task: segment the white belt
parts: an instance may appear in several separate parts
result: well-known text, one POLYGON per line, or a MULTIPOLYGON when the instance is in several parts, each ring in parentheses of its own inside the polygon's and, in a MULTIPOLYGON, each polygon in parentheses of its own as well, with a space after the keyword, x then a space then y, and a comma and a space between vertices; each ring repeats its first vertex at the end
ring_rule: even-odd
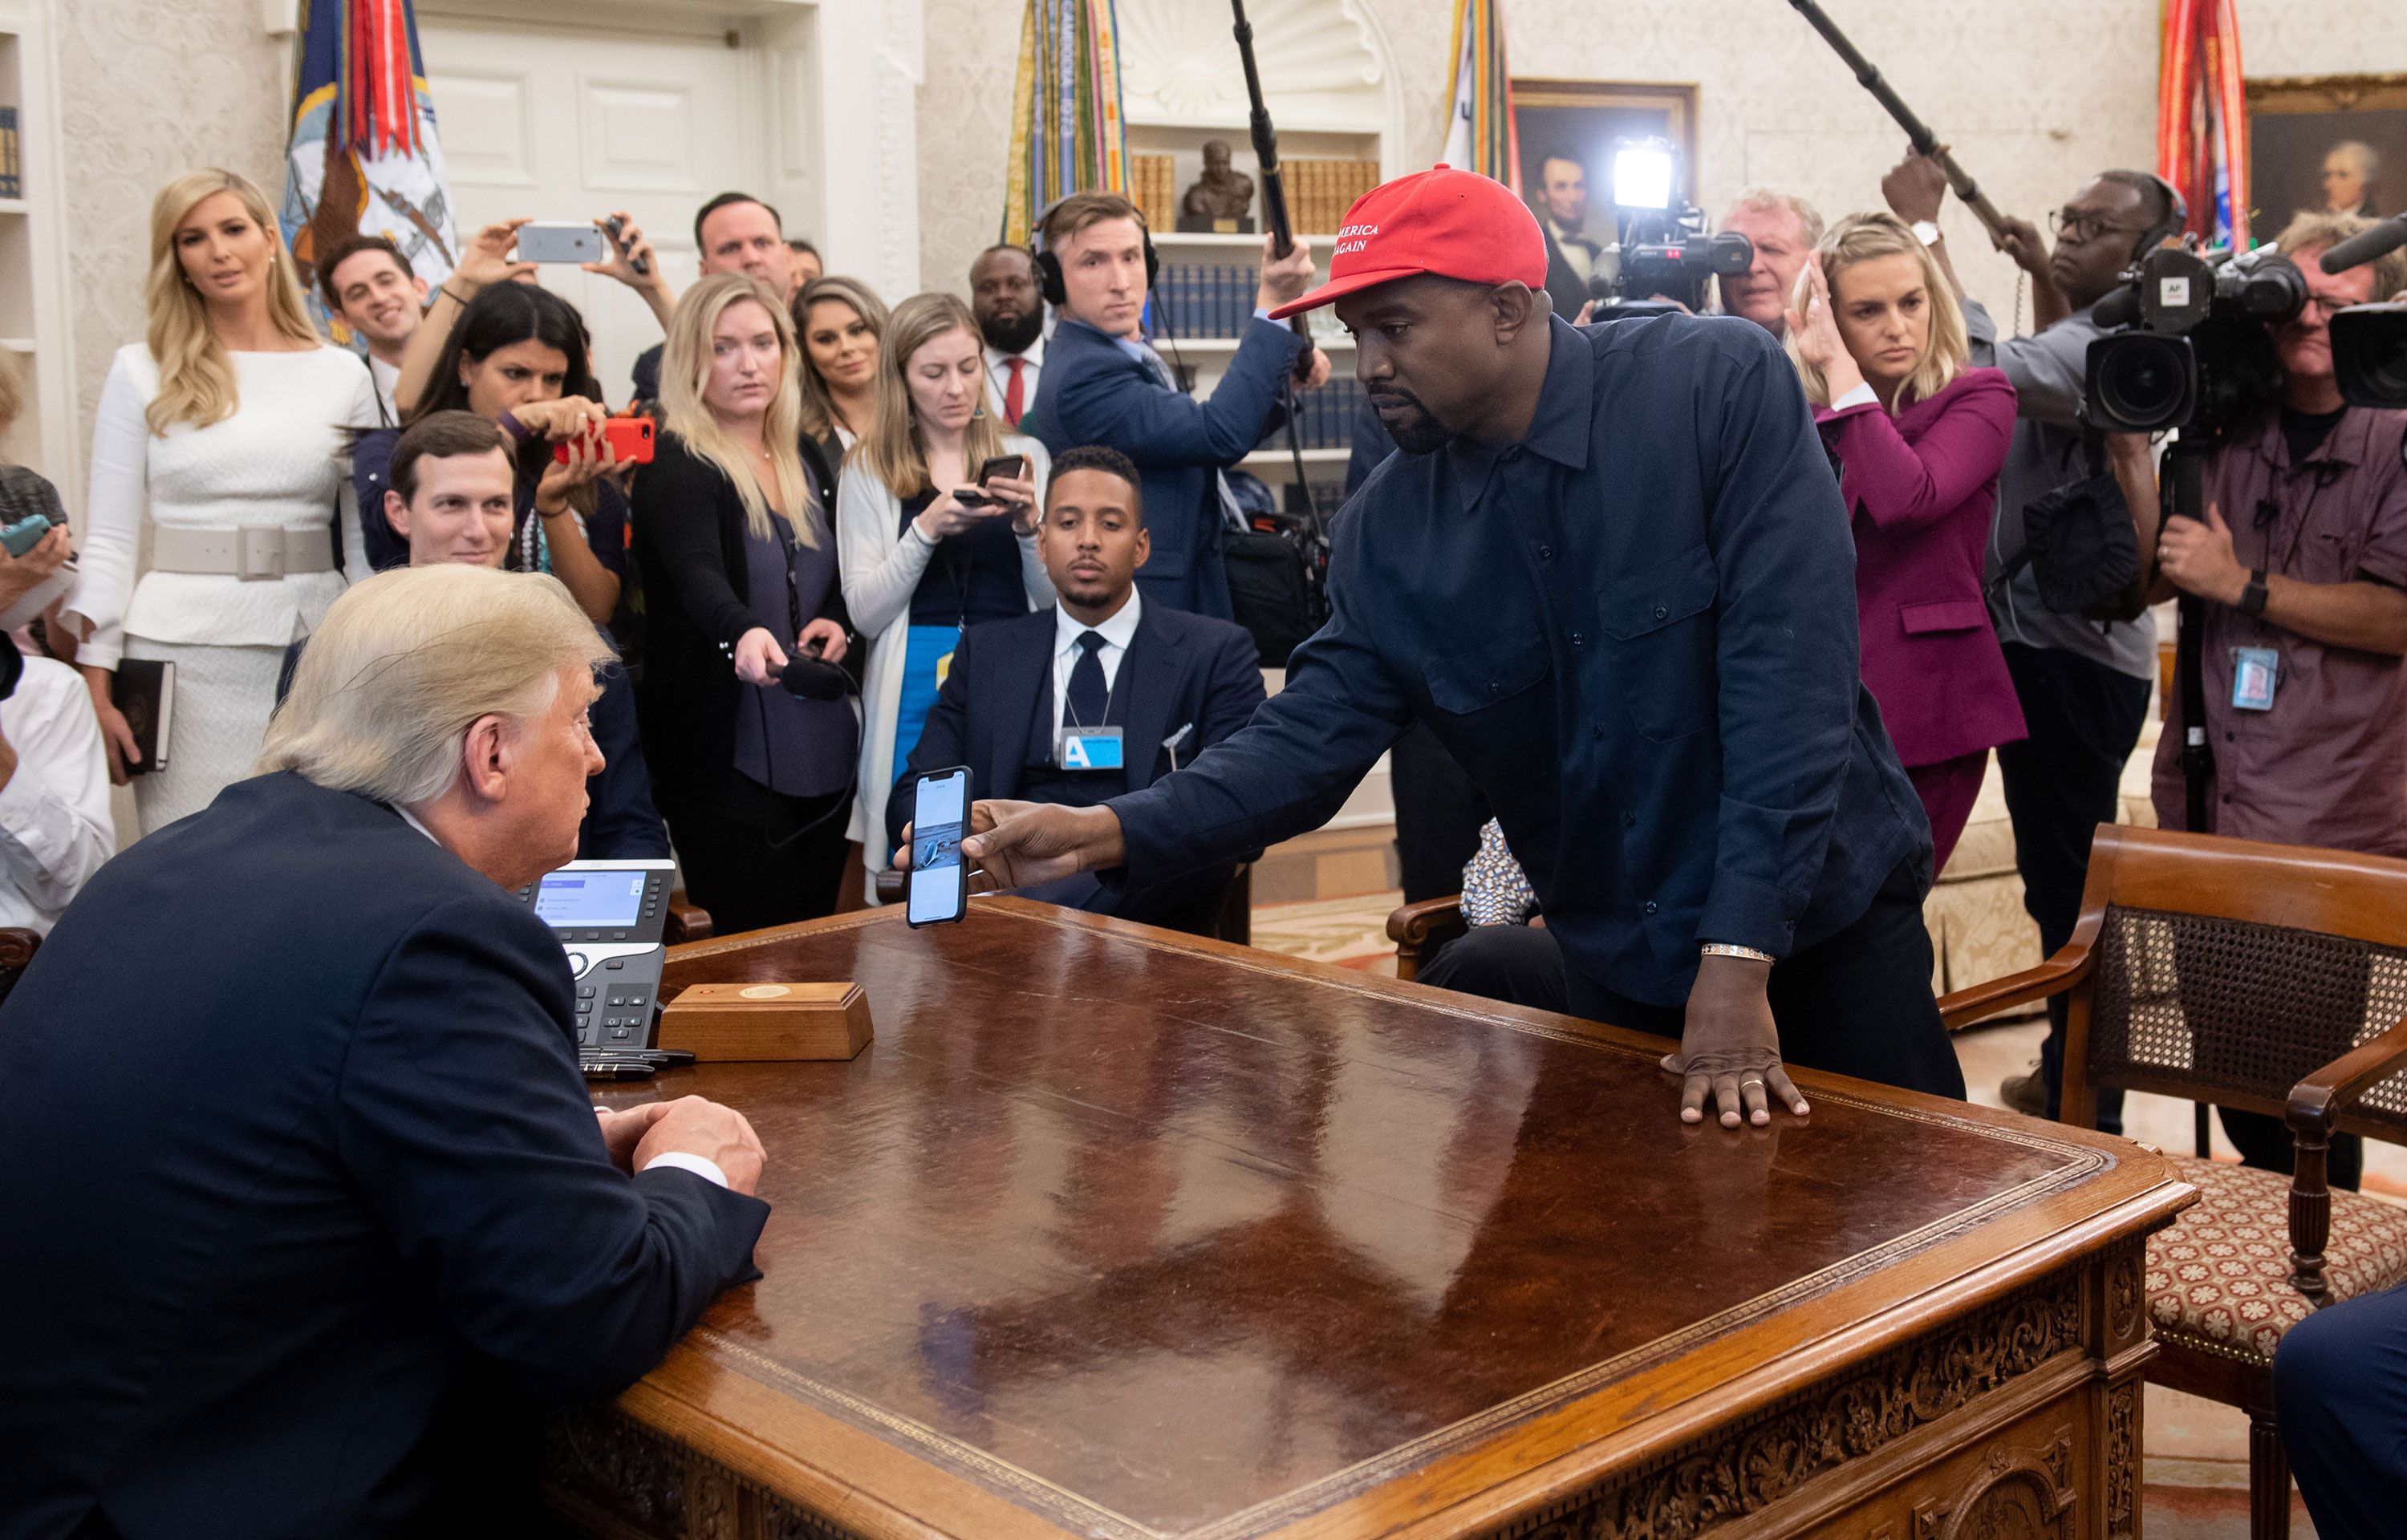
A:
POLYGON ((243 581, 277 580, 290 574, 333 571, 335 565, 331 530, 323 527, 294 529, 278 526, 201 528, 154 526, 150 569, 159 572, 235 576, 243 581))

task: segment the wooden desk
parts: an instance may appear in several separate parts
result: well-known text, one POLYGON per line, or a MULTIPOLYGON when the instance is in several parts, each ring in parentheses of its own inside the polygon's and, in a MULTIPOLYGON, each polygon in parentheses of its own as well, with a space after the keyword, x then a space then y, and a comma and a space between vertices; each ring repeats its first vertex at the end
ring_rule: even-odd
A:
POLYGON ((852 1063, 716 1066, 674 1073, 613 1101, 703 1093, 745 1110, 769 1150, 762 1281, 724 1297, 667 1363, 609 1407, 563 1415, 546 1433, 550 1498, 580 1526, 608 1536, 1844 1536, 1851 1540, 2055 1540, 2134 1533, 2141 1413, 2143 1236, 2190 1200, 2164 1160, 2126 1141, 1802 1073, 1812 1117, 1744 1132, 1679 1126, 1656 1039, 1007 899, 976 901, 965 925, 910 932, 890 910, 676 949, 666 980, 858 979, 870 991, 876 1039, 852 1063))

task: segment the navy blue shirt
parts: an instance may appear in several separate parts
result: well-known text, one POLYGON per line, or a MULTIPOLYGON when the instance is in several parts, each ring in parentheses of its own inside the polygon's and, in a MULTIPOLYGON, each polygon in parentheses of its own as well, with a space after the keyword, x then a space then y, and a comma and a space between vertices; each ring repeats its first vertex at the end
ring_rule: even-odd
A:
MULTIPOLYGON (((910 623, 915 626, 951 626, 959 628, 1014 618, 1029 612, 1020 550, 1011 516, 1000 515, 983 518, 965 530, 941 538, 936 544, 910 602, 910 623)), ((936 499, 932 487, 901 503, 899 531, 904 531, 936 499)))
POLYGON ((1554 318, 1544 389, 1524 442, 1492 452, 1458 441, 1431 455, 1395 454, 1372 473, 1337 523, 1331 576, 1332 619, 1292 657, 1286 685, 1243 730, 1146 791, 1117 799, 1132 886, 1302 833, 1326 817, 1407 724, 1424 719, 1489 799, 1570 962, 1597 983, 1648 1004, 1684 1001, 1704 940, 1745 944, 1785 957, 1859 919, 1889 872, 1930 845, 1927 823, 1860 676, 1848 519, 1793 368, 1770 334, 1744 320, 1674 316, 1577 329, 1554 318))

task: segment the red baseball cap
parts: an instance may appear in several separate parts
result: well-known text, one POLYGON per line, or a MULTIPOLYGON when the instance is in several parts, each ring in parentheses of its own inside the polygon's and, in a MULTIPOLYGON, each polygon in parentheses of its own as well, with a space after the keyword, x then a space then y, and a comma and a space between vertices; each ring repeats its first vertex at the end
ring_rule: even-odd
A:
POLYGON ((1321 306, 1358 290, 1401 278, 1426 274, 1492 286, 1518 279, 1534 290, 1543 289, 1547 268, 1546 242, 1530 208, 1503 183, 1482 175, 1440 165, 1385 183, 1357 200, 1345 216, 1332 258, 1328 282, 1270 313, 1275 320, 1321 306))

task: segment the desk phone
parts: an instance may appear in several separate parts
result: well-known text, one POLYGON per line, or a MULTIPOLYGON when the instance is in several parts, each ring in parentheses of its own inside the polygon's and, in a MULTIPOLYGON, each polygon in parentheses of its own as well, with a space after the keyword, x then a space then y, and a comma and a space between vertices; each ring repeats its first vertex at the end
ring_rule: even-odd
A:
POLYGON ((573 860, 517 894, 562 940, 575 982, 578 1049, 586 1056, 651 1047, 664 954, 665 908, 677 867, 672 859, 573 860))

